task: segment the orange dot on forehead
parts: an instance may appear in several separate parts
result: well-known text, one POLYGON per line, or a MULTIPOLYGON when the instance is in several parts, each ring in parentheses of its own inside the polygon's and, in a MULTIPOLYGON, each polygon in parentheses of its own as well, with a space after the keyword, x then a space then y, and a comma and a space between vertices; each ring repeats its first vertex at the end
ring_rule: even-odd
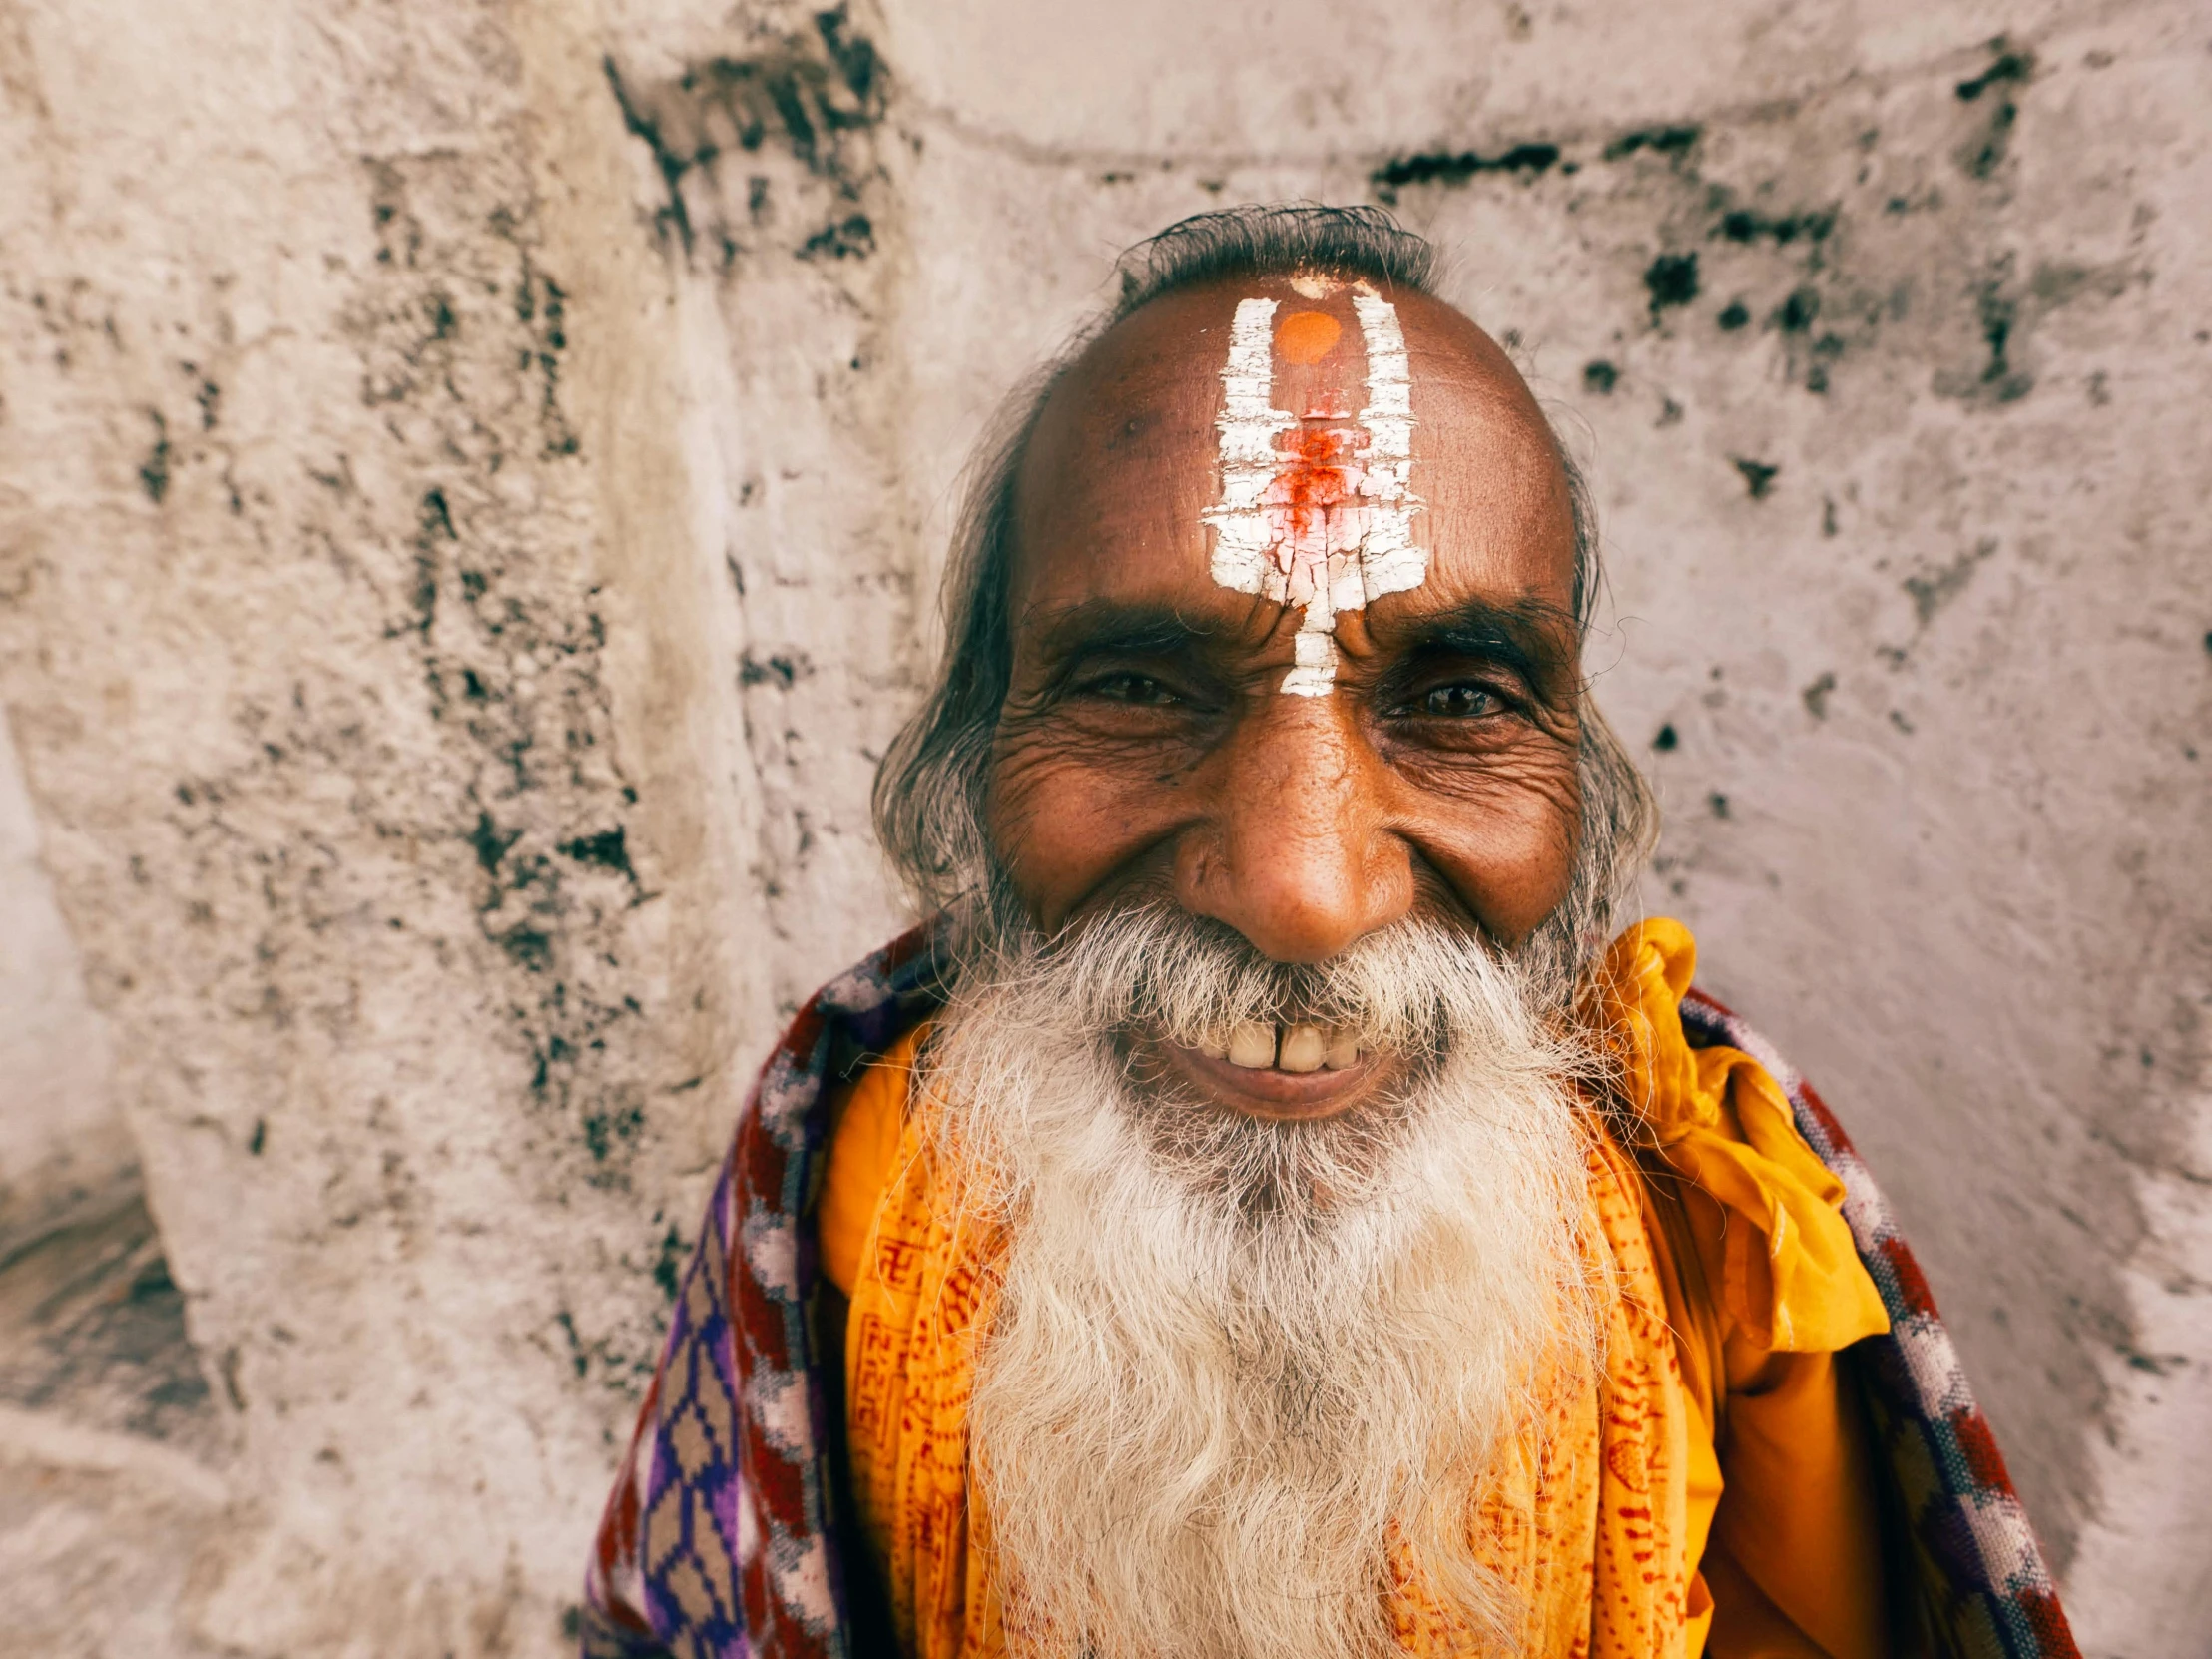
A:
POLYGON ((1342 326, 1336 318, 1323 311, 1304 310, 1290 313, 1279 325, 1276 334, 1277 349, 1288 363, 1311 364, 1317 362, 1334 348, 1342 334, 1342 326))

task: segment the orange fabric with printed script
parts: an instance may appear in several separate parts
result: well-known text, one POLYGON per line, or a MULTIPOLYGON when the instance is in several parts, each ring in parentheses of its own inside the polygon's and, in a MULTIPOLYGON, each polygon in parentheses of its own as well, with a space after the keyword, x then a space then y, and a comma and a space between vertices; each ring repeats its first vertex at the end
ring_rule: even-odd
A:
MULTIPOLYGON (((1887 1321, 1838 1211, 1842 1189, 1793 1129, 1787 1098, 1759 1065, 1736 1049, 1689 1049, 1676 1011, 1694 967, 1695 945, 1681 924, 1654 919, 1623 934, 1597 977, 1635 1131, 1618 1139, 1591 1114, 1589 1244, 1611 1279, 1602 1376, 1560 1379, 1546 1397, 1546 1422, 1507 1449, 1498 1490, 1471 1520, 1477 1551, 1519 1589, 1528 1619, 1517 1651, 1548 1656, 1878 1659, 1884 1648, 1879 1537, 1863 1428, 1834 1355, 1887 1321)), ((970 1499, 966 1415, 977 1338, 989 1323, 993 1265, 1004 1241, 997 1223, 944 1205, 908 1092, 918 1030, 863 1072, 841 1110, 819 1220, 826 1272, 850 1299, 844 1362, 852 1487, 881 1569, 902 1646, 915 1659, 994 1659, 1007 1651, 991 1569, 988 1519, 970 1499)), ((1480 1648, 1403 1570, 1390 1608, 1405 1651, 1420 1655, 1474 1654, 1480 1648)))

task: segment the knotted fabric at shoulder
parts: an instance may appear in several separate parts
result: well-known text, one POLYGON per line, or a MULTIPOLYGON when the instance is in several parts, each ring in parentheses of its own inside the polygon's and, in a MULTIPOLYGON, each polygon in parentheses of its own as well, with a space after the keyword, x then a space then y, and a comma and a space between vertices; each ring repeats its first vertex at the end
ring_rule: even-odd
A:
POLYGON ((1726 1236, 1723 1294, 1728 1315, 1763 1347, 1780 1352, 1833 1352, 1889 1328, 1888 1317, 1841 1212, 1845 1189, 1798 1133, 1787 1096, 1763 1066, 1738 1048, 1689 1046, 1678 1010, 1696 968, 1695 940, 1680 922, 1657 917, 1630 928, 1613 944, 1596 984, 1618 1052, 1620 1096, 1634 1118, 1636 1136, 1672 1169, 1727 1209, 1732 1223, 1726 1236))

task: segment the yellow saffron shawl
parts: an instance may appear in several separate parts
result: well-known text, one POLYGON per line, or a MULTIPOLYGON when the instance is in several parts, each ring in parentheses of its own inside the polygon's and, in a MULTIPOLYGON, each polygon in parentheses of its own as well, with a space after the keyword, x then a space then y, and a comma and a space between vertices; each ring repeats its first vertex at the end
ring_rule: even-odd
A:
MULTIPOLYGON (((1873 1659, 1883 1651, 1879 1545, 1861 1425, 1832 1356, 1888 1322, 1839 1212, 1842 1189, 1794 1130, 1786 1097, 1755 1060, 1732 1048, 1689 1049, 1676 1011, 1695 964, 1695 944, 1680 923, 1654 919, 1623 934, 1596 979, 1636 1127, 1625 1143, 1590 1114, 1588 1238, 1610 1283, 1601 1371, 1553 1389, 1542 1422, 1509 1447, 1470 1529, 1480 1558, 1517 1590, 1527 1620, 1515 1652, 1608 1659, 1809 1655, 1873 1659)), ((969 1487, 966 1423, 976 1337, 988 1327, 1001 1233, 987 1220, 941 1207, 922 1126, 907 1108, 917 1031, 860 1076, 839 1119, 819 1221, 827 1272, 850 1300, 844 1361, 852 1488, 882 1571, 902 1649, 914 1659, 998 1659, 1006 1653, 987 1522, 969 1487)), ((1405 1652, 1433 1657, 1481 1652, 1472 1634, 1401 1570, 1390 1609, 1405 1652)))

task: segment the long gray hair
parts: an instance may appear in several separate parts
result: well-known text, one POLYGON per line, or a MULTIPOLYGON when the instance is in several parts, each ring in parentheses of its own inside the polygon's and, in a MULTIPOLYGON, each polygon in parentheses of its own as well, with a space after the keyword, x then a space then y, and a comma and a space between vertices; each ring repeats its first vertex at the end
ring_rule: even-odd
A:
MULTIPOLYGON (((1008 594, 1014 547, 1016 482, 1027 443, 1045 403, 1071 367, 1107 329, 1154 299, 1194 284, 1228 276, 1288 277, 1307 273, 1368 279, 1383 289, 1435 295, 1436 250, 1378 208, 1301 206, 1239 207, 1188 218, 1133 249, 1118 264, 1118 299, 1010 397, 970 464, 941 594, 946 646, 930 694, 888 750, 876 776, 872 806, 879 840, 922 910, 998 908, 1004 899, 984 822, 998 719, 1010 682, 1013 652, 1008 594)), ((1568 897, 1525 948, 1567 982, 1601 949, 1658 831, 1656 805, 1649 788, 1585 688, 1579 701, 1581 822, 1574 879, 1568 897)), ((1573 603, 1578 630, 1586 631, 1602 581, 1597 525, 1586 480, 1563 444, 1558 446, 1572 509, 1575 545, 1573 603)))

